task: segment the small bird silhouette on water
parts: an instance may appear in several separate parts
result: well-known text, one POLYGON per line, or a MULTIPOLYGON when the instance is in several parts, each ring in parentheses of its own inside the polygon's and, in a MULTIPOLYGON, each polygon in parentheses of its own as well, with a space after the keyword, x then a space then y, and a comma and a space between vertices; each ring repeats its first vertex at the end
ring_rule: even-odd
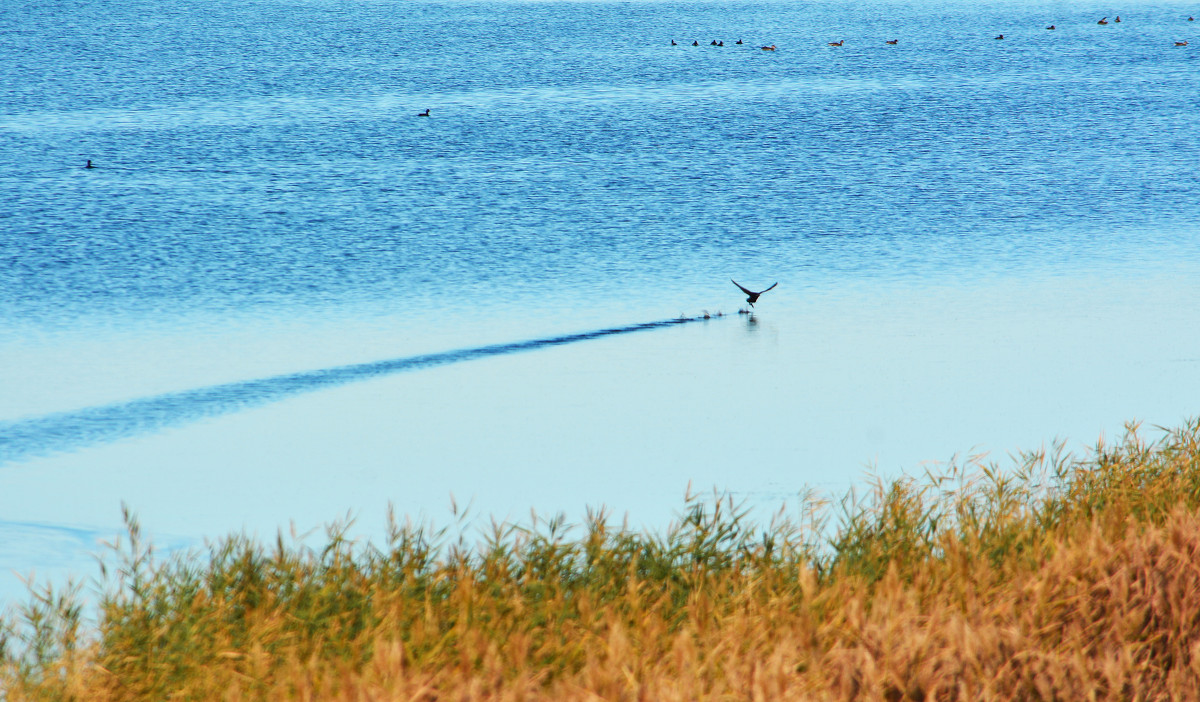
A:
POLYGON ((90 159, 88 159, 84 168, 90 169, 95 168, 95 167, 90 159))
POLYGON ((731 282, 743 292, 747 294, 747 301, 752 307, 761 295, 777 286, 777 282, 764 290, 758 292, 754 292, 742 286, 735 281, 731 279, 731 282))
POLYGON ((429 117, 430 115, 430 110, 427 108, 424 112, 416 114, 418 115, 416 116, 423 117, 429 117))

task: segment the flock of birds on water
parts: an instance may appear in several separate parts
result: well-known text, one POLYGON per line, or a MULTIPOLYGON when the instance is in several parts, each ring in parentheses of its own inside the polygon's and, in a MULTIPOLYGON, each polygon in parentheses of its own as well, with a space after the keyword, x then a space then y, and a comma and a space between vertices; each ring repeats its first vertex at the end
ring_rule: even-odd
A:
MULTIPOLYGON (((845 40, 829 41, 827 46, 836 47, 843 47, 845 40)), ((714 39, 708 45, 715 47, 725 47, 724 41, 714 39)), ((759 46, 762 51, 776 51, 776 44, 759 46)), ((1188 40, 1174 41, 1174 45, 1178 47, 1188 46, 1188 40)), ((1109 25, 1108 17, 1106 16, 1097 21, 1097 25, 1109 25)), ((899 45, 899 39, 884 40, 886 45, 899 45)), ((417 114, 418 117, 429 117, 431 112, 427 108, 425 111, 417 114)), ((1115 16, 1112 23, 1122 23, 1120 16, 1115 16)), ((744 45, 743 39, 738 39, 732 45, 744 45)), ((690 46, 697 47, 701 46, 698 40, 694 40, 690 46)), ((1045 28, 1051 31, 1056 30, 1056 25, 1052 24, 1045 28)), ((999 34, 994 40, 1005 40, 1004 34, 999 34)), ((680 46, 673 38, 670 42, 670 46, 680 46)), ((1195 21, 1193 16, 1188 16, 1187 21, 1191 22, 1195 21)))
MULTIPOLYGON (((713 39, 708 46, 721 47, 725 46, 724 41, 713 39)), ((828 46, 835 47, 840 47, 844 45, 844 39, 841 40, 828 42, 828 46)), ((776 45, 773 44, 769 45, 763 45, 759 48, 764 51, 776 51, 776 45)), ((1188 41, 1184 40, 1180 41, 1174 41, 1174 45, 1178 47, 1188 46, 1188 41)), ((1098 25, 1108 25, 1109 21, 1107 15, 1097 22, 1098 25)), ((897 39, 884 40, 886 45, 897 45, 900 41, 897 39)), ((1052 24, 1046 27, 1046 30, 1053 31, 1057 29, 1056 25, 1052 24)), ((1121 23, 1122 21, 1120 17, 1115 15, 1113 23, 1121 23)), ((696 47, 701 46, 700 41, 692 41, 691 46, 696 47)), ((1004 34, 1000 34, 993 39, 998 40, 1005 40, 1004 34)), ((669 45, 674 46, 680 45, 672 38, 669 45)), ((733 44, 740 45, 744 43, 740 38, 733 44)), ((1188 16, 1187 21, 1191 22, 1195 21, 1193 16, 1188 16)))
MULTIPOLYGON (((757 293, 752 293, 739 285, 735 281, 735 284, 754 299, 747 298, 752 307, 754 300, 765 291, 757 293)), ((828 46, 835 47, 843 47, 845 39, 841 40, 828 42, 828 46)), ((776 46, 772 44, 759 46, 762 51, 776 51, 776 46)), ((713 39, 709 45, 716 47, 725 47, 724 41, 713 39)), ((1174 41, 1175 47, 1186 47, 1190 43, 1186 40, 1174 41)), ((417 113, 417 117, 430 117, 430 110, 426 108, 423 112, 417 113)), ((1097 25, 1109 25, 1108 17, 1106 16, 1097 21, 1097 25)), ((896 45, 900 43, 898 39, 885 40, 886 45, 896 45)), ((93 162, 89 159, 84 167, 89 169, 94 168, 93 162)), ((1119 15, 1114 17, 1113 23, 1122 23, 1119 15)), ((1056 30, 1056 25, 1052 24, 1045 28, 1051 31, 1056 30)), ((1005 40, 1004 34, 999 34, 994 40, 1005 40)), ((699 41, 692 41, 691 46, 696 47, 700 46, 699 41)), ((673 38, 670 42, 670 46, 679 46, 673 38)), ((739 39, 733 44, 744 45, 743 40, 739 39)), ((1186 21, 1191 22, 1195 21, 1193 16, 1188 16, 1186 21)), ((747 313, 740 309, 738 313, 747 313)))
MULTIPOLYGON (((724 41, 714 39, 708 45, 715 47, 725 47, 724 41)), ((776 44, 759 46, 762 51, 776 51, 776 44)), ((845 40, 827 42, 830 47, 843 47, 845 40)), ((1184 47, 1189 45, 1187 40, 1174 41, 1175 47, 1184 47)), ((886 45, 899 45, 899 39, 884 40, 886 45)), ((1109 21, 1107 16, 1098 20, 1097 25, 1108 25, 1109 21)), ((427 108, 425 111, 417 114, 418 117, 429 117, 431 112, 427 108)), ((1047 25, 1046 30, 1053 31, 1057 29, 1055 24, 1047 25)), ((993 39, 998 40, 1005 40, 1005 34, 999 34, 993 39)), ((1120 15, 1114 17, 1113 23, 1122 23, 1120 15)), ((744 45, 743 39, 738 39, 732 45, 744 45)), ((694 40, 690 46, 697 47, 701 46, 698 40, 694 40)), ((670 46, 680 46, 673 38, 670 42, 670 46)), ((1191 22, 1195 21, 1193 16, 1188 16, 1186 21, 1191 22)))

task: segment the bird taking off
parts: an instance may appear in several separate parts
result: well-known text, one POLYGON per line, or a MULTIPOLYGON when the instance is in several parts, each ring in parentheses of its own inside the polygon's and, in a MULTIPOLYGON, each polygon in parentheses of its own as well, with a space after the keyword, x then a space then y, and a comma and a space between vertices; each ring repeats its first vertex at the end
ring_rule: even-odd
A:
POLYGON ((752 307, 761 295, 777 286, 777 282, 764 290, 758 292, 754 292, 742 286, 735 281, 731 279, 731 282, 743 292, 747 294, 747 301, 752 307))

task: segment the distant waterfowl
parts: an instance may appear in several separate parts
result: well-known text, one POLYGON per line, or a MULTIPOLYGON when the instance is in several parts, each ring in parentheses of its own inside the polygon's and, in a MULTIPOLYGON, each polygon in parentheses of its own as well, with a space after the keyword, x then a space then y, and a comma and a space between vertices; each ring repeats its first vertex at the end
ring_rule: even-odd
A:
POLYGON ((1106 25, 1108 24, 1107 17, 1105 17, 1098 21, 1099 26, 1100 25, 1106 25))
POLYGON ((996 35, 995 40, 1002 40, 1005 38, 1003 34, 1001 34, 997 36, 996 35))
POLYGON ((1051 25, 1045 28, 1048 30, 1054 30, 1056 29, 1055 25, 1051 25))
POLYGON ((747 294, 747 301, 752 307, 761 295, 777 286, 777 282, 764 290, 758 292, 754 292, 742 286, 731 279, 731 282, 743 292, 747 294))
POLYGON ((699 46, 698 41, 694 41, 692 45, 692 46, 697 47, 699 46))
POLYGON ((1192 22, 1190 21, 1194 21, 1194 17, 1190 16, 1189 16, 1187 21, 1192 22))
POLYGON ((723 40, 719 42, 718 42, 717 46, 720 47, 724 47, 723 40))
POLYGON ((430 115, 430 110, 427 108, 424 112, 416 114, 418 115, 416 116, 423 117, 429 117, 430 115))
POLYGON ((843 46, 844 40, 839 40, 841 41, 833 42, 829 42, 828 45, 838 47, 843 46))
POLYGON ((734 43, 737 45, 742 45, 743 43, 743 41, 739 39, 734 43))
POLYGON ((897 45, 898 43, 898 39, 894 39, 892 40, 886 40, 885 44, 892 45, 897 45))
MULTIPOLYGON (((1174 45, 1178 47, 1187 46, 1189 42, 1185 41, 1178 41, 1174 42, 1174 45)), ((90 160, 89 163, 90 165, 90 160)))
POLYGON ((771 45, 769 46, 762 46, 761 49, 765 51, 773 51, 777 50, 775 45, 771 45))
POLYGON ((92 161, 89 158, 86 162, 85 168, 90 169, 94 168, 92 161))
POLYGON ((1118 16, 1116 16, 1114 20, 1115 23, 1119 23, 1121 22, 1121 18, 1118 16))
POLYGON ((718 44, 717 40, 713 40, 710 44, 712 46, 717 46, 718 44))
POLYGON ((677 44, 672 38, 671 42, 671 46, 677 46, 677 44))

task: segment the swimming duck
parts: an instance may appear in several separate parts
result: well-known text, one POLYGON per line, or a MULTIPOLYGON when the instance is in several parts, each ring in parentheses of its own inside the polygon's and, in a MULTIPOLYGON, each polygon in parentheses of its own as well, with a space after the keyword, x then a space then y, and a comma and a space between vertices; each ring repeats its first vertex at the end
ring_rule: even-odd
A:
POLYGON ((95 167, 90 159, 89 158, 86 162, 85 168, 90 169, 95 168, 95 167))
MULTIPOLYGON (((1189 42, 1185 41, 1178 41, 1174 42, 1174 45, 1178 47, 1187 46, 1189 42)), ((90 160, 89 163, 90 165, 90 160)))
POLYGON ((699 46, 698 41, 694 41, 692 45, 692 46, 697 47, 699 46))
POLYGON ((1107 17, 1105 17, 1098 21, 1099 26, 1100 25, 1106 25, 1108 24, 1107 17))
POLYGON ((765 51, 773 51, 777 50, 775 45, 771 45, 769 46, 762 46, 761 49, 765 51))
POLYGON ((845 40, 839 40, 841 41, 833 42, 829 42, 828 45, 831 46, 839 47, 843 45, 844 41, 845 40))
POLYGON ((429 117, 430 115, 430 110, 427 108, 424 112, 416 114, 418 115, 416 116, 423 117, 429 117))
POLYGON ((898 39, 895 39, 891 40, 886 40, 885 44, 894 45, 898 44, 898 39))
POLYGON ((677 46, 677 44, 672 38, 671 42, 671 46, 677 46))
POLYGON ((1121 18, 1118 16, 1116 16, 1114 20, 1115 23, 1119 23, 1121 22, 1121 18))
POLYGON ((743 43, 743 41, 739 39, 734 43, 737 45, 742 45, 743 43))
POLYGON ((996 35, 995 40, 1003 40, 1005 35, 1001 34, 997 36, 996 35))
POLYGON ((1055 25, 1051 25, 1045 28, 1048 30, 1054 30, 1056 29, 1055 25))
POLYGON ((743 292, 747 294, 747 301, 752 307, 761 295, 777 286, 777 282, 764 290, 759 292, 754 292, 742 286, 731 279, 731 282, 743 292))

